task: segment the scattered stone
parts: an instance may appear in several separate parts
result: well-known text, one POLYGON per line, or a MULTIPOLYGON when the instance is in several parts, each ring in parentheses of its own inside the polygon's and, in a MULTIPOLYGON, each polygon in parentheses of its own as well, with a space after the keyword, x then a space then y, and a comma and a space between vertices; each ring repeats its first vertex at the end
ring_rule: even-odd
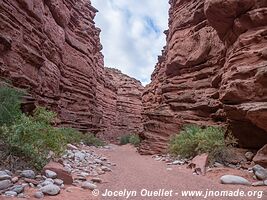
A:
POLYGON ((54 196, 55 195, 59 194, 60 190, 60 189, 57 185, 51 184, 47 185, 43 187, 42 187, 39 189, 42 193, 54 196))
POLYGON ((107 158, 105 157, 101 157, 100 160, 105 161, 107 161, 107 158))
POLYGON ((103 163, 103 161, 99 159, 95 159, 94 161, 96 162, 94 163, 101 164, 103 163))
POLYGON ((98 177, 95 177, 90 180, 93 182, 98 183, 102 183, 102 179, 98 177))
POLYGON ((112 171, 109 167, 103 166, 102 165, 101 170, 103 170, 104 172, 108 172, 112 171))
POLYGON ((44 194, 40 191, 39 191, 35 193, 34 196, 35 198, 39 199, 44 198, 44 194))
POLYGON ((247 152, 245 155, 245 156, 248 161, 252 161, 253 157, 254 157, 254 153, 250 152, 247 152))
POLYGON ((94 184, 90 182, 86 181, 87 182, 83 182, 81 187, 84 189, 86 189, 93 190, 97 188, 98 187, 94 184))
POLYGON ((27 198, 27 196, 23 193, 21 193, 17 195, 17 198, 27 198))
POLYGON ((32 184, 37 185, 41 182, 34 179, 25 178, 24 181, 27 183, 31 183, 32 184))
POLYGON ((220 178, 222 179, 220 179, 222 184, 227 184, 242 185, 251 185, 251 184, 248 180, 244 178, 239 176, 229 175, 225 175, 220 178))
POLYGON ((21 172, 21 176, 25 178, 27 178, 34 179, 35 177, 36 176, 34 171, 32 170, 24 170, 21 172))
POLYGON ((13 175, 11 171, 7 170, 4 170, 6 173, 7 174, 10 176, 12 176, 13 175))
POLYGON ((10 180, 2 180, 4 181, 0 181, 0 190, 4 190, 11 186, 11 184, 12 184, 10 180))
POLYGON ((219 167, 224 167, 224 165, 218 162, 215 162, 214 165, 214 167, 221 168, 219 167))
POLYGON ((50 178, 47 179, 38 185, 38 187, 43 187, 49 185, 54 184, 54 180, 50 178))
POLYGON ((29 182, 29 186, 32 188, 36 187, 35 186, 34 184, 30 183, 29 182))
POLYGON ((188 166, 188 168, 194 169, 192 170, 198 174, 205 175, 206 173, 206 168, 208 164, 208 154, 202 154, 197 156, 191 161, 191 162, 188 166))
POLYGON ((11 176, 5 171, 0 171, 0 181, 3 180, 10 180, 11 178, 11 176))
POLYGON ((71 150, 77 150, 79 149, 75 146, 71 144, 67 144, 67 148, 71 150))
POLYGON ((19 178, 18 177, 14 177, 11 179, 12 183, 14 183, 18 182, 19 178))
POLYGON ((71 174, 65 171, 63 166, 60 164, 55 162, 51 162, 49 163, 44 167, 44 171, 46 170, 50 170, 56 173, 57 173, 57 178, 58 178, 64 181, 65 184, 71 184, 73 183, 73 179, 71 174))
POLYGON ((82 172, 79 174, 83 177, 86 177, 90 175, 88 174, 90 173, 82 172))
POLYGON ((267 168, 267 144, 261 148, 254 157, 253 160, 255 163, 261 165, 263 167, 267 168))
POLYGON ((7 191, 3 194, 6 196, 11 197, 16 197, 17 195, 17 193, 13 191, 7 191))
POLYGON ((265 185, 264 181, 260 181, 252 183, 252 186, 256 187, 259 186, 265 186, 265 185))
POLYGON ((228 164, 227 166, 233 169, 236 169, 238 167, 236 165, 232 164, 228 164))
POLYGON ((172 162, 172 165, 181 165, 185 164, 185 161, 180 160, 176 160, 172 162))
POLYGON ((267 180, 267 170, 261 166, 259 165, 255 165, 252 169, 254 173, 257 178, 257 179, 262 180, 267 180))
POLYGON ((18 194, 23 192, 24 190, 24 186, 20 185, 15 185, 10 188, 8 189, 11 191, 13 191, 17 193, 18 194))
POLYGON ((57 173, 56 173, 53 171, 49 170, 45 170, 45 176, 48 178, 53 178, 53 179, 57 177, 57 173))
POLYGON ((59 186, 60 186, 65 182, 63 180, 59 179, 55 179, 54 181, 54 185, 55 184, 59 186))
POLYGON ((86 155, 80 151, 79 151, 75 153, 75 158, 81 161, 82 160, 84 160, 86 155))

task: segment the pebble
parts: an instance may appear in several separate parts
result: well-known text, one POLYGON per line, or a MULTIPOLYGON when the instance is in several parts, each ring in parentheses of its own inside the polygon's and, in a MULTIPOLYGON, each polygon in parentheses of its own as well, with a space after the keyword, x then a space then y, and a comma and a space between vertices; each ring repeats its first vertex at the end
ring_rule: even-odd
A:
POLYGON ((59 179, 55 179, 54 181, 54 185, 55 184, 59 186, 60 186, 65 182, 63 180, 59 179))
POLYGON ((253 157, 254 157, 254 153, 250 152, 246 152, 245 155, 245 156, 248 161, 252 161, 253 157))
POLYGON ((214 165, 214 167, 224 167, 224 165, 218 162, 215 162, 214 165))
POLYGON ((42 187, 49 185, 54 184, 54 180, 49 178, 47 179, 38 185, 39 188, 42 187))
POLYGON ((0 171, 0 181, 3 180, 10 180, 11 178, 11 176, 5 171, 0 171))
POLYGON ((36 176, 34 171, 32 170, 24 170, 21 172, 21 176, 27 178, 34 179, 35 177, 36 176))
POLYGON ((229 175, 225 175, 220 178, 222 179, 220 179, 222 184, 227 184, 242 185, 251 185, 251 184, 248 180, 244 178, 239 176, 229 175))
POLYGON ((108 172, 112 171, 109 167, 103 166, 101 168, 104 172, 108 172))
POLYGON ((260 181, 252 183, 252 186, 256 187, 259 186, 265 186, 265 183, 263 181, 260 181))
POLYGON ((4 194, 4 195, 9 197, 13 197, 17 196, 17 193, 13 191, 6 191, 4 194))
POLYGON ((13 175, 11 171, 7 170, 3 170, 10 176, 12 176, 13 175))
POLYGON ((14 183, 18 182, 19 178, 18 177, 14 177, 11 179, 12 183, 14 183))
POLYGON ((176 160, 172 162, 172 165, 181 165, 185 164, 185 161, 177 160, 176 160))
POLYGON ((79 160, 80 160, 80 161, 85 159, 85 154, 79 151, 75 153, 75 158, 79 160))
POLYGON ((10 188, 11 182, 10 180, 2 180, 4 181, 0 181, 0 190, 4 190, 8 188, 9 186, 10 188))
POLYGON ((21 193, 16 196, 19 198, 27 198, 27 196, 23 193, 21 193))
POLYGON ((24 190, 24 186, 20 185, 15 185, 10 188, 8 189, 11 191, 13 191, 17 193, 18 194, 23 192, 24 190))
POLYGON ((45 170, 45 176, 48 178, 52 178, 53 179, 57 177, 57 173, 56 173, 53 171, 49 170, 45 170))
POLYGON ((71 150, 77 150, 79 149, 75 146, 71 144, 67 144, 67 148, 71 150))
POLYGON ((60 189, 57 185, 51 184, 47 185, 43 187, 42 187, 39 189, 42 193, 54 196, 55 195, 59 194, 60 190, 60 189))
POLYGON ((87 182, 83 182, 81 187, 84 189, 86 189, 93 190, 97 188, 98 187, 94 184, 90 182, 86 181, 87 182))
POLYGON ((257 179, 262 180, 267 180, 267 169, 266 169, 259 165, 255 165, 252 169, 254 173, 257 178, 257 179))
POLYGON ((39 191, 35 193, 34 196, 35 198, 39 199, 44 198, 44 194, 41 192, 39 191))
POLYGON ((98 183, 102 183, 102 179, 98 177, 95 177, 90 180, 93 182, 98 183))

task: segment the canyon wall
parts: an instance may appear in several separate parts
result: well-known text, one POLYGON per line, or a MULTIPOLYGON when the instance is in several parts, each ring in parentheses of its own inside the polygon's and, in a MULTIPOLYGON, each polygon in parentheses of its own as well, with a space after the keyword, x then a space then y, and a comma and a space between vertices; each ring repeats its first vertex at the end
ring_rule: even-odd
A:
POLYGON ((0 74, 2 79, 9 79, 15 86, 27 89, 29 95, 25 103, 29 108, 33 103, 46 106, 58 113, 57 125, 74 127, 84 132, 91 132, 102 135, 110 139, 114 139, 119 135, 134 132, 138 133, 141 129, 141 98, 142 88, 141 83, 115 70, 104 68, 103 56, 100 52, 102 48, 99 37, 100 29, 96 28, 93 20, 97 11, 88 0, 48 0, 44 1, 24 0, 1 0, 0 5, 0 74), (133 118, 133 123, 125 125, 133 118))
POLYGON ((140 152, 145 154, 165 152, 167 148, 167 144, 171 135, 177 134, 184 124, 197 124, 202 126, 211 125, 223 125, 238 138, 240 147, 259 148, 267 143, 267 53, 267 0, 191 0, 187 1, 181 0, 170 0, 169 21, 169 30, 165 32, 167 42, 152 75, 152 81, 145 89, 143 95, 143 102, 144 110, 143 115, 144 131, 141 135, 144 140, 140 148, 140 152))

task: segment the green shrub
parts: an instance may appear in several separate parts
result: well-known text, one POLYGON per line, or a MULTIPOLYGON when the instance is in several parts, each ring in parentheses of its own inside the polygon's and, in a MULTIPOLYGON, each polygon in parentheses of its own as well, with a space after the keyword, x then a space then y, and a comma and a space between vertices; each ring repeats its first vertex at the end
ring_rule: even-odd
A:
POLYGON ((55 156, 60 156, 65 151, 67 143, 74 143, 72 144, 83 142, 87 145, 91 145, 100 146, 105 144, 103 142, 92 134, 84 134, 72 128, 56 128, 52 126, 52 124, 56 117, 56 113, 49 111, 43 107, 37 107, 32 116, 27 116, 21 112, 20 108, 22 93, 14 89, 7 87, 0 87, 0 140, 1 144, 5 145, 5 154, 19 157, 29 163, 39 171, 49 160, 49 154, 52 150, 55 156))
POLYGON ((4 124, 9 125, 15 122, 22 114, 21 110, 20 109, 21 103, 21 99, 24 93, 13 88, 7 86, 3 86, 1 87, 0 88, 0 126, 3 126, 4 124))
POLYGON ((234 145, 238 142, 234 137, 230 135, 225 138, 225 132, 223 128, 217 127, 207 127, 202 129, 201 127, 194 125, 185 126, 179 134, 172 137, 170 141, 169 149, 171 153, 175 155, 179 155, 186 158, 193 157, 200 154, 205 153, 209 153, 210 157, 210 160, 213 160, 223 152, 226 152, 228 147, 234 145))
POLYGON ((135 134, 131 135, 129 139, 129 143, 135 146, 138 146, 139 145, 141 141, 139 136, 135 134))
POLYGON ((130 143, 129 142, 129 138, 130 140, 131 135, 124 135, 120 137, 120 144, 123 145, 130 143))
POLYGON ((38 169, 41 169, 48 161, 48 155, 51 150, 57 157, 66 149, 66 144, 64 136, 60 130, 51 126, 47 121, 42 121, 39 115, 40 114, 44 115, 48 111, 43 110, 43 111, 31 117, 24 115, 12 125, 8 127, 4 127, 4 136, 6 144, 11 155, 16 155, 28 160, 32 165, 38 169))
POLYGON ((127 134, 129 135, 124 135, 120 137, 120 144, 122 145, 129 144, 129 143, 135 146, 139 145, 141 141, 139 136, 136 134, 127 134))
POLYGON ((91 133, 87 133, 82 136, 82 141, 85 145, 92 146, 104 146, 105 144, 103 141, 96 137, 92 134, 91 133))

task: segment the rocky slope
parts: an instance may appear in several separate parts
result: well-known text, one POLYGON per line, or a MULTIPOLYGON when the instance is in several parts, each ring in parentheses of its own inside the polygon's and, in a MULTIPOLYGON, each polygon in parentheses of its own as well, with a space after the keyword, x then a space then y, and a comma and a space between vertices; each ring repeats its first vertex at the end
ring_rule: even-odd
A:
POLYGON ((144 129, 142 136, 145 140, 139 150, 143 153, 153 153, 165 151, 170 135, 178 133, 182 125, 187 124, 212 125, 225 125, 239 140, 241 147, 259 148, 267 142, 267 128, 266 124, 267 116, 267 59, 266 55, 267 49, 267 2, 263 0, 233 0, 229 1, 219 0, 198 0, 194 1, 170 0, 169 21, 169 30, 165 32, 167 36, 167 43, 152 75, 152 81, 145 89, 143 96, 144 111, 143 115, 144 129))
POLYGON ((30 96, 25 103, 26 110, 30 108, 32 103, 37 103, 41 105, 46 105, 59 114, 58 124, 65 126, 71 126, 83 131, 88 131, 101 134, 105 133, 109 137, 114 137, 123 132, 138 132, 141 125, 141 96, 142 87, 140 83, 118 72, 104 68, 103 56, 100 52, 102 48, 99 38, 100 29, 96 28, 95 24, 93 20, 97 11, 88 0, 48 0, 44 1, 22 0, 4 0, 0 2, 1 19, 0 22, 0 74, 2 78, 11 80, 14 85, 29 90, 30 96), (133 119, 133 123, 128 126, 125 126, 127 120, 133 119))

